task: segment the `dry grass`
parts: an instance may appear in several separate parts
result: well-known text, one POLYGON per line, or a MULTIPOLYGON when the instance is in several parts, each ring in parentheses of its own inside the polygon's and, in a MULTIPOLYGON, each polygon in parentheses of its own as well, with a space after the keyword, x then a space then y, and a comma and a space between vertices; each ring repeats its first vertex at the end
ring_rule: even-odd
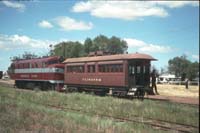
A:
POLYGON ((199 98, 199 86, 189 86, 189 89, 186 89, 184 85, 178 85, 162 84, 158 84, 157 86, 159 94, 161 95, 168 96, 186 97, 197 98, 199 98))

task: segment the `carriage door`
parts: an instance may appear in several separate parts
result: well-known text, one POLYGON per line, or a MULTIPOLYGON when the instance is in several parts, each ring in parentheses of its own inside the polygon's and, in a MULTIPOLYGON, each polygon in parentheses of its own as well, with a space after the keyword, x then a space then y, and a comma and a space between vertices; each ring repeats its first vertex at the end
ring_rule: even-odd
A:
POLYGON ((135 86, 135 68, 134 64, 129 64, 128 68, 129 66, 128 70, 129 68, 129 75, 128 73, 129 77, 128 80, 129 78, 129 85, 131 88, 135 86))
POLYGON ((141 61, 133 61, 135 62, 131 61, 133 62, 129 62, 129 86, 132 87, 144 85, 144 77, 143 70, 144 72, 143 67, 143 62, 141 61))

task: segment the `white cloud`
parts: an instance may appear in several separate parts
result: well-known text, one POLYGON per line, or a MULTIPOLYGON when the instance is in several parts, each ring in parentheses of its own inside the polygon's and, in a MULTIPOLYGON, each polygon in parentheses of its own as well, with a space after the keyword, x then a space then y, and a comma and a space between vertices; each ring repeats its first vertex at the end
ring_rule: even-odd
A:
POLYGON ((78 21, 72 18, 64 16, 59 17, 55 18, 55 21, 58 25, 59 26, 63 29, 61 30, 67 30, 65 31, 74 30, 88 30, 92 29, 93 25, 91 22, 87 23, 82 21, 78 21))
POLYGON ((147 43, 141 40, 139 40, 132 38, 125 38, 123 39, 127 42, 129 49, 135 48, 134 49, 140 52, 144 52, 155 53, 167 53, 173 50, 172 49, 172 48, 168 46, 167 46, 152 44, 147 43))
POLYGON ((197 60, 199 60, 199 55, 192 55, 192 59, 193 58, 197 60))
POLYGON ((142 18, 140 17, 151 16, 164 17, 168 16, 168 11, 167 13, 166 7, 171 8, 179 8, 188 5, 195 6, 199 6, 197 2, 191 1, 165 1, 90 1, 84 2, 83 1, 75 4, 72 9, 73 12, 88 12, 93 16, 99 17, 102 18, 113 18, 127 20, 132 20, 142 18))
POLYGON ((38 25, 43 28, 52 28, 53 26, 51 23, 45 20, 44 20, 40 22, 39 21, 38 25))
POLYGON ((139 51, 145 52, 160 53, 167 53, 171 51, 172 50, 169 46, 165 46, 150 44, 147 45, 143 47, 139 48, 139 51))
POLYGON ((12 2, 14 1, 10 2, 12 1, 2 1, 3 4, 8 7, 16 9, 19 11, 22 11, 22 13, 25 9, 25 5, 21 3, 17 2, 12 2))
POLYGON ((124 40, 126 41, 129 47, 139 47, 146 46, 146 43, 140 40, 135 39, 131 38, 125 38, 124 40))
POLYGON ((49 48, 50 43, 51 44, 55 44, 56 43, 55 41, 45 40, 34 39, 24 35, 17 35, 19 34, 11 35, 6 35, 0 34, 0 50, 7 50, 22 49, 26 48, 31 49, 40 49, 49 48))
POLYGON ((153 2, 159 5, 164 6, 171 8, 180 8, 186 6, 199 6, 199 2, 197 1, 155 1, 153 2))

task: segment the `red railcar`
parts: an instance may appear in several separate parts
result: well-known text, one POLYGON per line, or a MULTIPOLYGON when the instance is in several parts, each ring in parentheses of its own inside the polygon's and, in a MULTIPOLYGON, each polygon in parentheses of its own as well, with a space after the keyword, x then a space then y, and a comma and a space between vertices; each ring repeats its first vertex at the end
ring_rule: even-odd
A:
POLYGON ((35 89, 42 89, 46 90, 50 89, 54 90, 55 89, 59 89, 63 86, 64 80, 64 65, 60 62, 62 61, 60 57, 54 56, 56 57, 48 57, 32 59, 16 60, 12 63, 9 70, 9 74, 11 78, 11 79, 15 80, 15 83, 16 87, 22 88, 35 89))
POLYGON ((65 79, 64 83, 66 84, 66 88, 74 88, 80 91, 85 90, 91 91, 100 92, 104 94, 110 92, 114 95, 134 95, 138 92, 142 92, 142 96, 144 91, 137 91, 140 90, 144 90, 144 88, 149 88, 150 84, 150 62, 155 59, 149 55, 145 54, 135 53, 133 54, 108 55, 104 56, 87 57, 73 58, 69 58, 64 61, 65 65, 65 79))

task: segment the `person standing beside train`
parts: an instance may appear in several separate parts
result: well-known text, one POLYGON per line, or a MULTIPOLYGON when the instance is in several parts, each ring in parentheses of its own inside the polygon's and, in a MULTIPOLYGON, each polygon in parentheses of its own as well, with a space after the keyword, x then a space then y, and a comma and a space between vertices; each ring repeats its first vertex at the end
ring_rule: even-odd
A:
POLYGON ((158 90, 157 92, 156 79, 156 70, 154 69, 151 74, 152 88, 152 92, 155 87, 155 94, 159 95, 158 90))
POLYGON ((189 79, 187 77, 185 80, 185 88, 188 89, 189 79))

